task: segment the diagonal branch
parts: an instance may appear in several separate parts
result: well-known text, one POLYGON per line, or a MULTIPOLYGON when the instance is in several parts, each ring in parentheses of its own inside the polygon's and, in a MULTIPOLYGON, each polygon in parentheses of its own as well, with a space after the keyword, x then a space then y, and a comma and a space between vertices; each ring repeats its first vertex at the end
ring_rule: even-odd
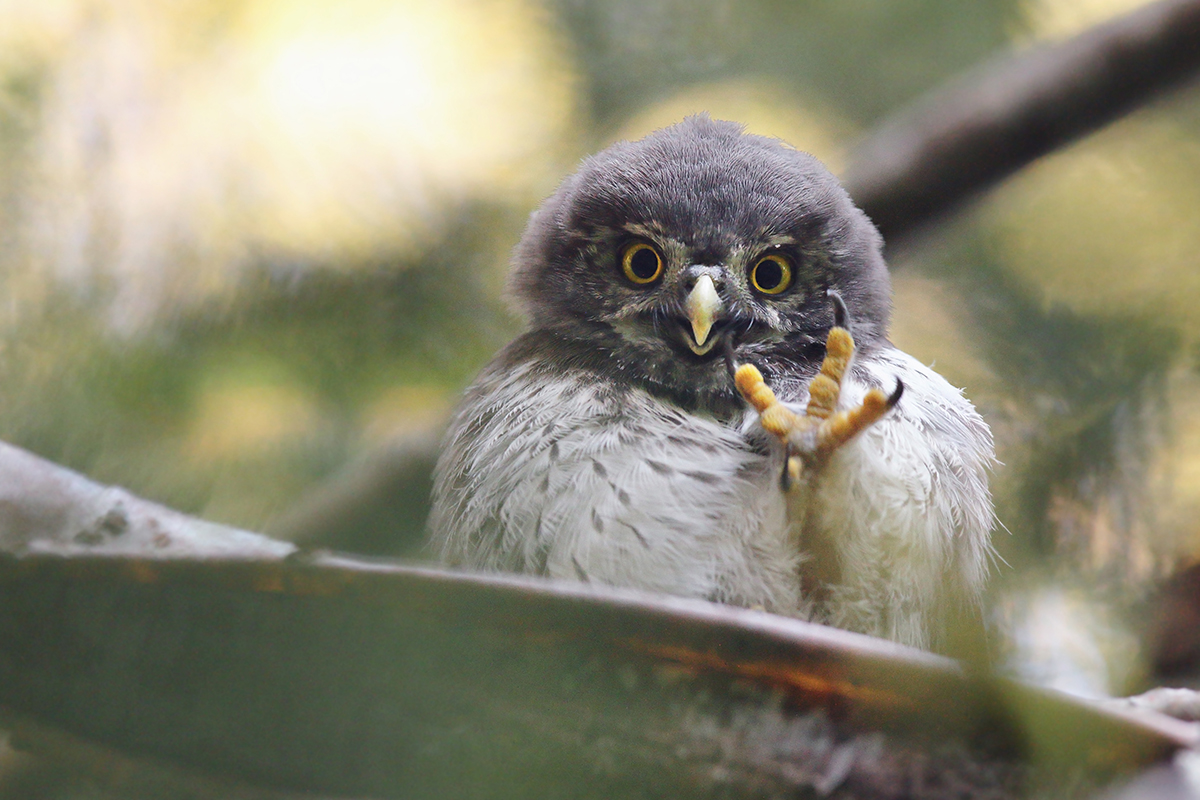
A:
POLYGON ((854 153, 845 182, 852 195, 891 242, 943 214, 1034 160, 1122 116, 1193 76, 1200 67, 1200 0, 1162 0, 1062 43, 1038 46, 997 63, 988 63, 900 112, 875 131, 854 153))

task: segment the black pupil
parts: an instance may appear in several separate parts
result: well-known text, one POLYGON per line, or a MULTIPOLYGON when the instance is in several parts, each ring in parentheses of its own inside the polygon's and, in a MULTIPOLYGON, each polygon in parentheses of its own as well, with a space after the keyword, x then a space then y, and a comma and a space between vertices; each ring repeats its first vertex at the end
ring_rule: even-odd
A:
POLYGON ((755 279, 760 289, 768 291, 778 288, 783 279, 783 273, 781 265, 775 259, 765 259, 758 264, 755 270, 755 279))
POLYGON ((651 249, 643 247, 634 252, 630 259, 630 270, 639 280, 649 280, 656 276, 658 269, 659 261, 657 256, 651 249))

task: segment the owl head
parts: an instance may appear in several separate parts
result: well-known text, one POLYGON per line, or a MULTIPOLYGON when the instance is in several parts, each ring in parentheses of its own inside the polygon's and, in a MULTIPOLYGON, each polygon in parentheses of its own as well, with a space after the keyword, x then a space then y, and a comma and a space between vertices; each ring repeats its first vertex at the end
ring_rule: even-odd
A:
POLYGON ((589 158, 533 215, 515 254, 512 290, 533 327, 576 354, 576 360, 696 408, 720 409, 737 403, 723 355, 731 349, 737 360, 756 363, 769 380, 806 379, 819 365, 834 312, 826 292, 833 289, 844 299, 861 353, 885 337, 890 307, 890 286, 878 232, 835 179, 816 159, 777 140, 746 134, 738 124, 696 116, 632 142, 620 142, 589 158))

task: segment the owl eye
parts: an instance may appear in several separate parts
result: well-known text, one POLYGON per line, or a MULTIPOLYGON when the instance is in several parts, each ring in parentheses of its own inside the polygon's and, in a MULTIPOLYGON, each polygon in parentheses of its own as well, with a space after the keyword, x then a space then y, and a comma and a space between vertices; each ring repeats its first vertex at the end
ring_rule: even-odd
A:
POLYGON ((622 266, 625 277, 634 284, 640 286, 646 286, 656 281, 663 274, 663 260, 656 250, 648 244, 641 242, 635 242, 626 246, 622 252, 622 266))
POLYGON ((772 295, 781 293, 791 285, 792 279, 792 268, 788 258, 778 254, 770 254, 761 258, 755 263, 750 272, 750 279, 754 289, 765 294, 772 295))

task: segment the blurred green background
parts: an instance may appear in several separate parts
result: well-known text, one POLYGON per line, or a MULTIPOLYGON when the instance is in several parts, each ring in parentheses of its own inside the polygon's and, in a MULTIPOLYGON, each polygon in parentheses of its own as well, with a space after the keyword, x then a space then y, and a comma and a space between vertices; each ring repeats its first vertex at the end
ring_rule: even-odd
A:
MULTIPOLYGON (((0 437, 92 476, 194 514, 251 529, 269 529, 344 467, 391 443, 437 430, 474 372, 521 327, 502 297, 508 257, 528 214, 584 154, 703 110, 784 139, 844 170, 855 143, 891 112, 981 61, 1069 35, 1139 5, 1129 0, 804 0, 445 0, 435 3, 406 0, 1 0, 0 5, 0 437)), ((1132 640, 1142 600, 1159 579, 1200 552, 1200 313, 1200 92, 1186 89, 1025 170, 955 218, 894 249, 895 341, 965 388, 996 431, 1001 461, 994 486, 1003 523, 992 605, 1013 664, 1029 676, 1082 691, 1119 690, 1136 682, 1139 666, 1132 640)))

